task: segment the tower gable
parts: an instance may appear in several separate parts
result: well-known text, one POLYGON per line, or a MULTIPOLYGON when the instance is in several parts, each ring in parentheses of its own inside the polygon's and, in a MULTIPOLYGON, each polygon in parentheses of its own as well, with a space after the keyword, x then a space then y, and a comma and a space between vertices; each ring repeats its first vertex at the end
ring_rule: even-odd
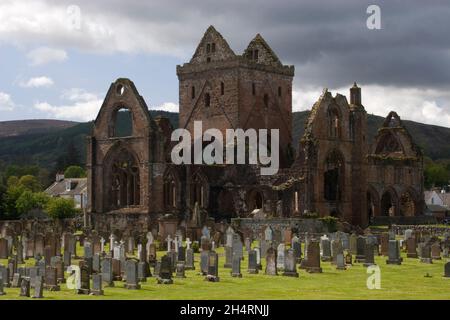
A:
POLYGON ((247 48, 243 53, 243 57, 254 62, 267 65, 278 66, 283 66, 280 60, 260 34, 258 33, 255 37, 249 44, 247 48))
POLYGON ((199 44, 193 56, 190 61, 190 63, 195 64, 199 64, 217 61, 233 59, 236 56, 232 49, 229 46, 227 42, 219 32, 211 25, 206 31, 199 44))

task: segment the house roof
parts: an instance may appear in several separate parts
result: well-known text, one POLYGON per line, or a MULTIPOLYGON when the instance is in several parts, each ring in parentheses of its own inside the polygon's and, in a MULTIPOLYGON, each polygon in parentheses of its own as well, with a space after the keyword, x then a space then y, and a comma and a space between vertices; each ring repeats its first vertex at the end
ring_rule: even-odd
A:
POLYGON ((85 192, 87 188, 87 178, 68 178, 62 180, 58 182, 54 182, 51 186, 46 189, 44 192, 52 196, 75 195, 79 195, 85 192), (69 182, 72 184, 71 188, 72 189, 68 191, 65 184, 69 182))
POLYGON ((438 195, 442 200, 444 205, 448 207, 450 207, 450 193, 437 193, 438 195))

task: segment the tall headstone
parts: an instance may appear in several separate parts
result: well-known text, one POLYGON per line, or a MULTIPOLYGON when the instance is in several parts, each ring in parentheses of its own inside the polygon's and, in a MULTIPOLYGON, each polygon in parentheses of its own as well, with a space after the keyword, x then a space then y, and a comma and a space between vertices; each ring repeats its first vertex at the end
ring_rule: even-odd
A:
POLYGON ((241 270, 241 258, 240 256, 235 254, 232 258, 232 267, 231 276, 234 277, 242 277, 241 270))
POLYGON ((218 282, 220 279, 218 275, 218 254, 214 251, 209 251, 208 256, 208 269, 207 274, 205 278, 205 280, 213 282, 218 282))
POLYGON ((447 262, 444 266, 444 277, 450 278, 450 262, 447 262))
POLYGON ((126 280, 125 288, 128 289, 137 290, 135 289, 140 289, 140 285, 138 279, 138 273, 137 262, 134 260, 127 260, 125 264, 126 280))
POLYGON ((315 240, 316 239, 312 239, 308 242, 308 246, 307 251, 308 252, 307 261, 306 271, 310 273, 320 273, 322 272, 322 268, 320 266, 320 246, 319 241, 315 240))
POLYGON ((102 285, 103 284, 102 275, 100 274, 93 274, 92 277, 92 288, 91 292, 92 294, 97 296, 102 295, 104 295, 104 293, 102 285))
POLYGON ((367 241, 365 245, 365 260, 363 264, 366 267, 368 267, 375 264, 374 255, 374 247, 375 245, 369 241, 367 241))
POLYGON ((422 263, 426 263, 430 264, 432 263, 431 252, 431 248, 429 244, 430 243, 421 243, 420 245, 419 243, 420 251, 420 260, 422 263))
POLYGON ((186 248, 186 260, 185 269, 188 270, 195 270, 195 266, 194 253, 192 248, 188 248, 187 250, 186 248))
POLYGON ((321 251, 321 260, 325 262, 326 261, 330 261, 332 260, 331 255, 331 244, 329 239, 327 238, 323 238, 325 239, 321 239, 320 243, 321 251))
POLYGON ((406 241, 407 251, 407 258, 416 258, 418 257, 417 253, 416 244, 416 238, 412 236, 413 237, 409 237, 406 241))
POLYGON ((298 277, 299 275, 297 271, 296 264, 296 260, 293 249, 288 249, 286 252, 284 264, 284 271, 282 275, 285 276, 298 277))
POLYGON ((24 277, 25 278, 22 278, 20 286, 20 296, 26 297, 30 297, 30 281, 28 278, 24 277))
POLYGON ((400 256, 400 251, 399 244, 397 240, 389 240, 388 258, 386 261, 387 264, 395 264, 400 265, 402 261, 402 259, 400 256))
POLYGON ((101 262, 101 277, 103 282, 105 282, 106 286, 110 287, 114 287, 114 279, 113 272, 112 259, 110 258, 104 258, 101 262))
POLYGON ((435 242, 431 247, 431 258, 434 260, 441 260, 441 247, 439 242, 435 242))
POLYGON ((253 249, 248 252, 248 273, 252 274, 256 274, 258 273, 257 258, 257 249, 253 249))
POLYGON ((357 247, 355 261, 357 263, 364 263, 365 261, 365 254, 366 242, 367 242, 365 237, 361 236, 358 236, 357 239, 357 247))
MULTIPOLYGON (((172 274, 173 273, 172 268, 172 264, 171 259, 168 255, 164 255, 161 259, 160 266, 159 274, 157 274, 157 280, 158 284, 171 284, 173 283, 172 274)), ((155 273, 156 275, 156 270, 155 273)))
POLYGON ((277 253, 275 249, 271 247, 267 250, 266 257, 266 265, 265 274, 267 275, 271 275, 273 276, 278 275, 277 268, 277 253))
POLYGON ((37 276, 36 276, 34 280, 34 291, 33 298, 39 298, 37 299, 43 298, 44 280, 43 276, 41 275, 37 276))
POLYGON ((381 255, 386 256, 388 256, 389 242, 389 234, 387 233, 382 233, 381 236, 381 255))
POLYGON ((357 235, 353 233, 350 237, 349 242, 349 251, 352 255, 356 255, 357 253, 357 239, 358 239, 357 235))
POLYGON ((185 273, 185 262, 183 261, 181 261, 177 263, 176 268, 176 278, 186 278, 185 273))
POLYGON ((282 243, 278 245, 277 250, 277 269, 281 271, 284 270, 285 264, 285 247, 284 243, 282 243))
POLYGON ((87 266, 83 264, 81 264, 80 267, 80 287, 77 291, 78 294, 90 294, 90 279, 89 270, 87 266))
POLYGON ((45 289, 51 291, 60 291, 60 286, 58 285, 57 276, 57 269, 54 267, 50 266, 46 266, 45 271, 45 289))

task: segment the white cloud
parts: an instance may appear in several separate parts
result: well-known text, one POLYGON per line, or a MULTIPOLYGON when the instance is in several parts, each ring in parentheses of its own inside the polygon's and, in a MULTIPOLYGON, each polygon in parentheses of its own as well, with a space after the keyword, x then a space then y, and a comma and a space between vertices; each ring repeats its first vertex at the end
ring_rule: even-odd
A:
POLYGON ((160 110, 170 112, 179 112, 179 105, 175 103, 170 102, 166 102, 158 106, 150 107, 151 110, 160 110))
POLYGON ((64 103, 60 105, 53 105, 47 102, 37 102, 34 104, 34 108, 45 113, 50 116, 60 119, 78 121, 89 121, 95 119, 103 101, 97 94, 87 92, 81 89, 71 89, 64 92, 62 96, 68 103, 64 103))
POLYGON ((28 60, 29 58, 31 66, 38 66, 47 64, 51 62, 61 62, 65 61, 68 57, 66 51, 59 49, 52 48, 46 47, 40 47, 31 51, 27 55, 28 60))
MULTIPOLYGON (((424 123, 450 127, 450 92, 441 90, 431 89, 409 88, 402 88, 386 86, 372 85, 362 86, 362 102, 367 112, 384 117, 391 111, 396 111, 402 119, 424 123)), ((294 88, 293 95, 293 110, 296 111, 310 110, 315 101, 317 101, 324 88, 302 87, 294 88)), ((337 93, 344 94, 349 101, 349 87, 345 88, 330 89, 333 95, 337 93)))
POLYGON ((21 82, 20 85, 21 87, 28 88, 51 87, 54 83, 53 80, 51 78, 44 76, 40 76, 42 77, 37 77, 31 78, 27 81, 25 82, 21 82))
POLYGON ((9 94, 2 92, 0 92, 0 111, 12 111, 15 107, 16 106, 11 97, 9 94))

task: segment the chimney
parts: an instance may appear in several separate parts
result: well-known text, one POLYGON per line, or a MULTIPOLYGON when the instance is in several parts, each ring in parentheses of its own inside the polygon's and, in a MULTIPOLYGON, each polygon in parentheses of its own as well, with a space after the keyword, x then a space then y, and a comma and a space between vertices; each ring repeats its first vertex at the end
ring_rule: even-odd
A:
POLYGON ((354 84, 352 88, 350 88, 350 104, 354 105, 361 106, 361 88, 357 86, 356 82, 354 82, 354 84))
POLYGON ((64 174, 58 173, 56 175, 56 182, 60 182, 60 181, 64 180, 64 174))

